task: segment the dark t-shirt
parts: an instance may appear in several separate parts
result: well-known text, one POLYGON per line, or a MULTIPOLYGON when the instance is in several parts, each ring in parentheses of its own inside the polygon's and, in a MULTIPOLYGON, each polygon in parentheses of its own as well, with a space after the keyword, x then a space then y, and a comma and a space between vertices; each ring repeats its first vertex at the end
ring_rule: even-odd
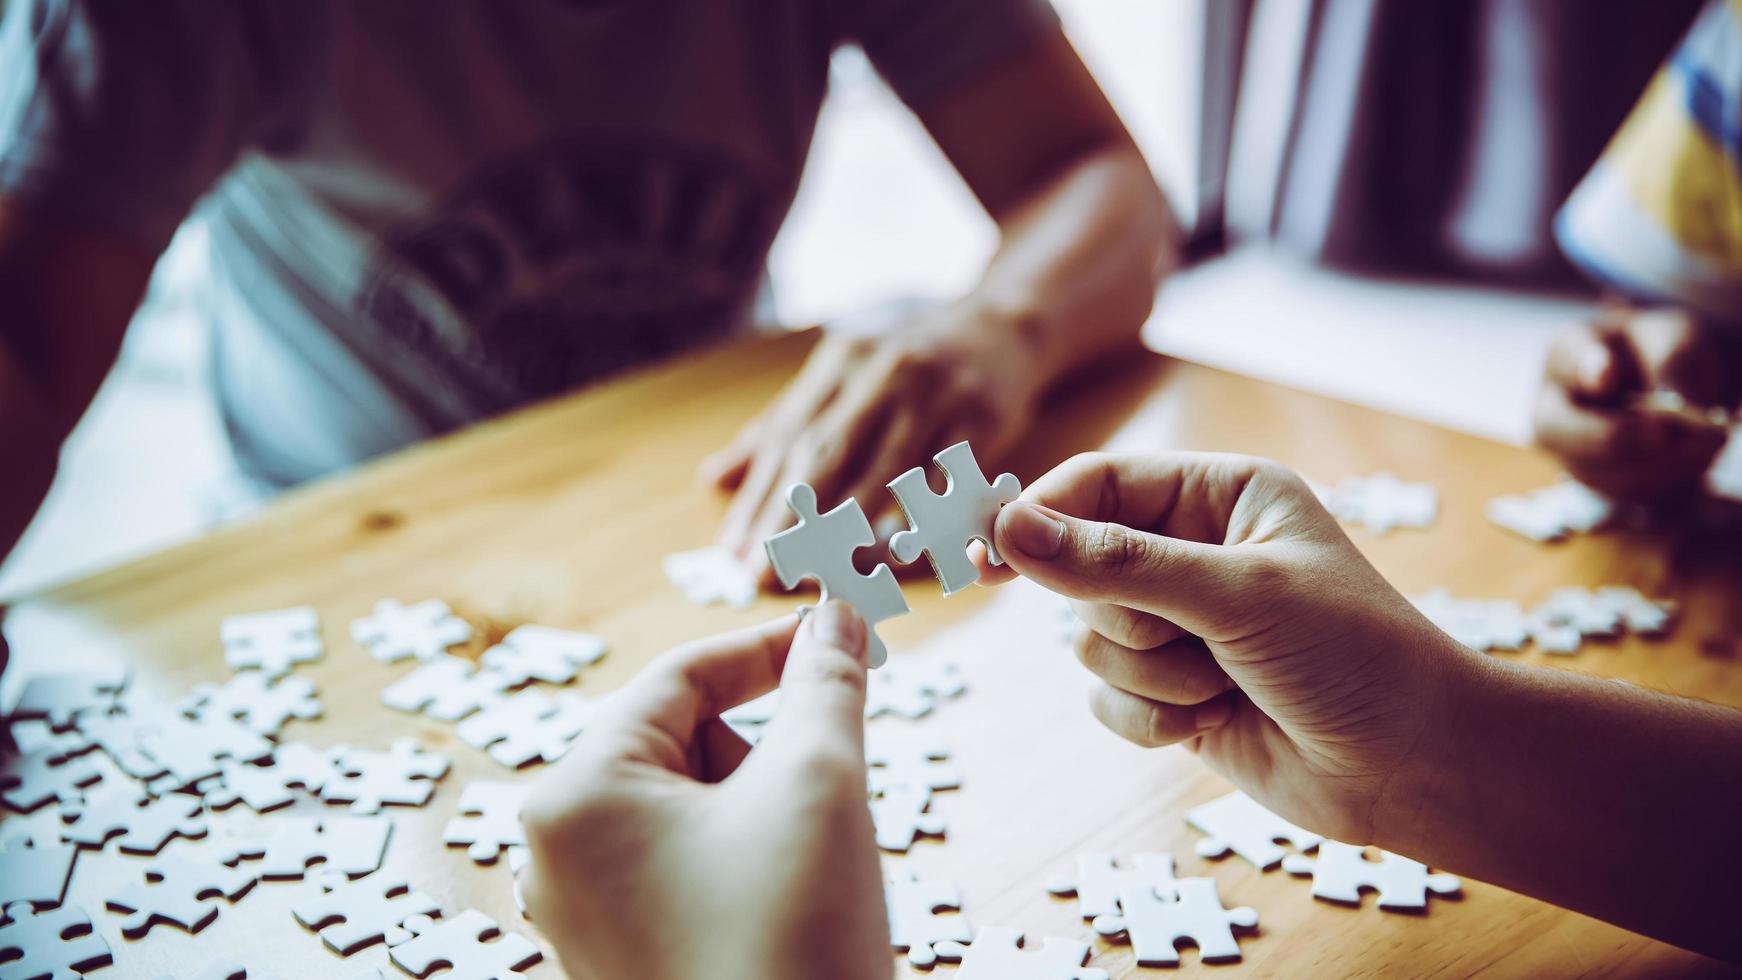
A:
POLYGON ((1057 26, 1046 0, 270 0, 11 0, 0 36, 0 190, 55 214, 159 248, 205 193, 213 254, 217 397, 241 462, 257 477, 285 485, 722 335, 744 324, 775 232, 794 195, 837 45, 857 42, 906 102, 921 106, 1057 26))

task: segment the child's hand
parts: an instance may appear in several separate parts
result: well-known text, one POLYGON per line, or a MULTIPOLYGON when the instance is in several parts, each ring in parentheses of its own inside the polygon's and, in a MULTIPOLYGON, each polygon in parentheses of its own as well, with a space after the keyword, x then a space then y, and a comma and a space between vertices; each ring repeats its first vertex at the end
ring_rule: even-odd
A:
POLYGON ((1561 335, 1551 350, 1536 403, 1534 423, 1537 442, 1557 456, 1575 478, 1614 496, 1647 502, 1667 499, 1696 490, 1729 435, 1724 427, 1638 409, 1637 400, 1655 390, 1671 390, 1693 406, 1734 408, 1742 380, 1736 356, 1711 330, 1675 310, 1646 311, 1617 311, 1599 322, 1561 335))
POLYGON ((1217 770, 1282 816, 1344 841, 1374 840, 1374 808, 1394 775, 1410 764, 1419 737, 1445 713, 1446 674, 1472 656, 1434 627, 1368 564, 1300 478, 1276 464, 1244 456, 1183 454, 1077 456, 1039 480, 999 513, 995 545, 1010 569, 1068 597, 1087 628, 1077 646, 1080 660, 1103 681, 1092 694, 1091 710, 1108 728, 1139 745, 1156 746, 1184 741, 1217 770))
POLYGON ((867 803, 863 740, 865 626, 849 606, 832 601, 798 624, 793 618, 676 649, 658 658, 615 696, 562 762, 540 783, 523 809, 533 860, 522 881, 531 916, 555 945, 565 970, 577 978, 779 978, 816 976, 888 978, 891 962, 880 870, 867 803), (781 707, 754 753, 717 717, 721 711, 772 689, 778 680, 783 691, 781 707))

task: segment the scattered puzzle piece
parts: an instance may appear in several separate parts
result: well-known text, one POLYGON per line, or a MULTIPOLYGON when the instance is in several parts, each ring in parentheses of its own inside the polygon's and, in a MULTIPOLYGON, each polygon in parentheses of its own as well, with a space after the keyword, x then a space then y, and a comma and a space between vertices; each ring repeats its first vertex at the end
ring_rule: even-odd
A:
POLYGON ((259 877, 266 880, 300 880, 309 867, 318 863, 356 879, 379 868, 393 830, 391 819, 385 816, 281 817, 270 824, 271 836, 264 840, 238 842, 223 861, 233 865, 245 859, 260 859, 259 877))
POLYGON ((509 768, 518 768, 539 760, 552 763, 566 752, 571 742, 581 734, 597 712, 602 701, 566 691, 550 696, 537 689, 528 689, 465 719, 456 728, 457 737, 468 744, 486 751, 498 763, 509 768))
POLYGON ((264 813, 292 804, 296 798, 292 783, 286 781, 288 773, 275 766, 262 767, 225 760, 222 766, 222 772, 215 785, 201 784, 201 794, 207 806, 217 809, 225 809, 240 801, 257 813, 264 813))
POLYGON ((233 719, 219 716, 209 717, 197 722, 178 715, 166 715, 148 727, 137 731, 137 747, 162 770, 174 777, 173 788, 186 788, 220 774, 224 760, 251 762, 269 758, 274 750, 271 742, 233 719))
POLYGON ((340 956, 347 956, 378 942, 394 946, 411 939, 413 934, 402 926, 407 919, 418 915, 440 917, 440 904, 424 893, 412 890, 407 879, 379 873, 351 882, 341 873, 325 872, 318 879, 323 895, 296 904, 292 909, 294 917, 306 928, 320 933, 324 943, 340 956))
POLYGON ((1313 877, 1313 894, 1316 898, 1359 906, 1361 889, 1377 891, 1379 908, 1391 911, 1421 911, 1426 909, 1428 891, 1445 896, 1461 891, 1461 882, 1451 874, 1430 873, 1423 863, 1375 848, 1380 856, 1378 860, 1368 860, 1362 847, 1326 839, 1320 844, 1316 858, 1293 854, 1284 861, 1284 869, 1292 875, 1313 877))
POLYGON ((579 669, 596 663, 605 656, 608 646, 604 639, 592 634, 529 624, 512 629, 499 644, 486 650, 481 659, 483 666, 507 678, 510 686, 519 686, 534 680, 553 685, 568 684, 576 678, 579 669))
POLYGON ((435 792, 435 783, 447 775, 451 761, 445 756, 424 750, 414 739, 398 739, 385 751, 344 749, 335 756, 336 773, 327 779, 321 791, 321 797, 329 802, 349 802, 352 813, 363 814, 378 813, 383 805, 424 806, 435 792))
POLYGON ((407 607, 395 599, 382 599, 376 603, 371 614, 351 623, 351 633, 354 640, 378 660, 389 663, 409 658, 427 661, 444 656, 450 647, 468 642, 472 637, 472 627, 454 614, 446 603, 439 599, 428 599, 407 607))
POLYGON ((1087 943, 1048 936, 1039 950, 1024 946, 1022 931, 1003 927, 982 927, 972 944, 966 946, 953 940, 935 943, 936 955, 942 959, 962 962, 953 980, 1109 980, 1105 970, 1085 966, 1092 950, 1087 943))
POLYGON ((173 837, 202 838, 208 833, 207 823, 201 816, 202 806, 197 798, 182 795, 153 797, 139 787, 117 783, 107 783, 81 800, 63 807, 62 818, 67 825, 59 832, 62 839, 83 848, 101 850, 109 839, 119 836, 118 846, 122 852, 132 854, 157 854, 173 837))
POLYGON ((1119 914, 1119 893, 1126 888, 1149 888, 1161 893, 1171 894, 1175 881, 1173 856, 1167 853, 1139 853, 1133 856, 1132 867, 1116 868, 1113 855, 1102 853, 1085 853, 1077 856, 1075 877, 1054 879, 1046 885, 1050 893, 1061 896, 1076 895, 1080 913, 1084 919, 1093 919, 1098 916, 1119 914))
POLYGON ((38 908, 59 905, 62 901, 75 864, 78 851, 77 847, 57 842, 45 842, 28 839, 12 839, 0 844, 0 908, 18 902, 27 902, 38 908))
POLYGON ((961 776, 955 764, 949 761, 950 751, 947 746, 932 738, 917 738, 885 728, 870 728, 865 734, 868 787, 876 795, 901 786, 923 786, 930 790, 956 789, 961 786, 961 776))
POLYGON ((937 704, 946 699, 957 697, 966 690, 966 683, 955 664, 949 661, 905 660, 891 664, 868 676, 865 716, 868 720, 884 714, 894 714, 910 719, 917 719, 929 714, 937 704))
POLYGON ((254 670, 270 681, 285 676, 295 665, 319 660, 325 654, 318 615, 312 607, 305 606, 229 616, 220 623, 220 641, 224 649, 226 664, 234 670, 254 670))
POLYGON ((1386 471, 1367 477, 1349 477, 1340 482, 1324 499, 1327 509, 1340 520, 1363 525, 1374 533, 1383 534, 1397 527, 1424 528, 1431 527, 1438 517, 1439 498, 1437 490, 1430 484, 1403 481, 1386 471))
POLYGON ((450 968, 443 980, 519 980, 524 976, 517 971, 541 961, 543 955, 535 944, 518 934, 504 932, 492 918, 476 910, 466 909, 455 917, 438 922, 425 916, 413 917, 404 924, 417 937, 391 948, 389 956, 395 965, 415 977, 424 978, 439 965, 447 964, 450 968))
POLYGON ((953 884, 937 881, 919 882, 911 872, 901 871, 886 878, 884 890, 893 949, 906 951, 908 961, 917 968, 928 968, 938 960, 932 944, 945 941, 970 942, 973 935, 967 919, 961 915, 938 915, 941 910, 961 910, 960 892, 953 884))
POLYGON ((86 713, 79 718, 79 729, 125 773, 138 779, 147 780, 163 775, 167 768, 146 753, 142 746, 147 736, 164 726, 180 719, 165 706, 137 691, 128 691, 119 696, 115 704, 107 711, 86 713))
POLYGON ((1275 842, 1285 840, 1301 851, 1313 850, 1323 838, 1296 826, 1271 813, 1243 793, 1236 791, 1188 811, 1185 818, 1187 823, 1207 836, 1196 844, 1197 853, 1204 858, 1215 858, 1232 851, 1262 871, 1280 862, 1286 853, 1275 842))
POLYGON ((1215 878, 1179 878, 1165 896, 1157 887, 1143 886, 1122 888, 1119 892, 1120 914, 1097 916, 1092 927, 1105 938, 1125 934, 1132 945, 1136 962, 1144 966, 1172 966, 1180 963, 1176 943, 1187 939, 1197 947, 1201 959, 1207 962, 1237 960, 1242 956, 1239 945, 1232 932, 1232 927, 1255 928, 1259 917, 1251 907, 1224 908, 1219 898, 1215 878))
POLYGON ((443 835, 444 842, 450 845, 469 845, 468 854, 475 863, 493 864, 507 848, 528 844, 520 820, 521 807, 528 791, 527 784, 482 780, 475 780, 466 786, 461 796, 456 815, 447 822, 443 835))
MULTIPOLYGON (((219 960, 211 963, 194 975, 193 980, 278 980, 277 975, 250 969, 236 961, 226 960, 219 960)), ((174 977, 159 977, 158 980, 174 980, 174 977)))
POLYGON ((383 690, 382 701, 391 708, 410 713, 422 713, 439 720, 453 722, 500 701, 510 679, 494 670, 480 670, 466 660, 443 655, 431 660, 383 690))
POLYGON ((131 913, 122 928, 123 935, 135 939, 146 934, 154 924, 162 922, 178 926, 191 933, 198 933, 218 917, 220 905, 214 900, 220 897, 235 901, 251 888, 257 880, 252 873, 215 863, 170 856, 161 856, 144 865, 144 882, 136 880, 113 891, 106 902, 112 911, 131 913))
POLYGON ((0 974, 8 978, 67 980, 110 964, 112 960, 109 944, 95 931, 88 915, 77 905, 65 905, 48 911, 36 911, 26 902, 7 905, 0 921, 0 974))
POLYGON ((882 849, 895 852, 906 852, 920 835, 943 836, 948 824, 942 815, 928 811, 931 793, 925 786, 898 786, 870 800, 869 805, 874 825, 877 845, 882 849))
POLYGON ((55 673, 37 674, 28 678, 9 716, 13 722, 43 718, 54 730, 62 731, 73 727, 79 716, 87 712, 109 710, 130 681, 129 672, 123 666, 88 667, 75 673, 55 673))
POLYGON ((837 598, 853 606, 866 623, 868 664, 879 668, 887 659, 887 649, 874 630, 878 623, 910 611, 897 581, 887 565, 879 564, 868 576, 854 568, 853 553, 859 549, 877 543, 866 516, 856 500, 848 499, 827 513, 818 514, 815 490, 800 482, 787 489, 787 504, 798 518, 798 525, 770 537, 764 543, 771 564, 786 589, 796 588, 804 578, 815 578, 821 585, 820 603, 837 598))
POLYGON ((56 745, 46 745, 28 753, 0 755, 0 798, 8 806, 21 813, 30 812, 54 800, 64 804, 79 800, 82 788, 100 781, 101 773, 86 759, 70 757, 56 745))
POLYGON ((690 601, 700 605, 722 603, 733 608, 747 608, 753 604, 758 592, 757 581, 743 563, 725 549, 713 546, 670 554, 664 560, 663 569, 667 577, 690 601))
POLYGON ((273 682, 264 673, 250 672, 236 675, 223 685, 197 684, 183 708, 184 713, 198 721, 218 717, 239 721, 246 727, 259 735, 276 737, 290 718, 309 720, 322 716, 323 707, 316 697, 316 685, 304 677, 289 677, 273 682))
POLYGON ((977 539, 985 545, 990 564, 1002 564, 993 541, 993 524, 1002 505, 1016 499, 1022 488, 1014 474, 1004 473, 988 484, 968 442, 962 441, 934 455, 933 463, 949 477, 944 494, 931 493, 923 468, 914 467, 887 484, 912 528, 895 533, 888 542, 891 558, 906 565, 926 554, 947 596, 977 582, 980 570, 965 556, 968 544, 977 539))
POLYGON ((1610 499, 1585 485, 1569 479, 1527 493, 1497 497, 1488 502, 1485 512, 1491 523, 1538 542, 1556 541, 1574 533, 1587 533, 1607 525, 1616 515, 1616 507, 1610 499))

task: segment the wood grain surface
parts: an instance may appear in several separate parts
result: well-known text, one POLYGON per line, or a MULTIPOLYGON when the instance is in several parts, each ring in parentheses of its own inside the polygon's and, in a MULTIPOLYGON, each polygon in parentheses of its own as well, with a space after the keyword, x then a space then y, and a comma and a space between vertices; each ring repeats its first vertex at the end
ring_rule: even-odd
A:
MULTIPOLYGON (((225 675, 216 629, 225 614, 308 603, 322 614, 328 656, 296 671, 318 683, 326 718, 287 725, 286 739, 381 748, 408 734, 455 759, 428 808, 399 808, 387 863, 454 911, 471 906, 543 942, 514 909, 506 865, 480 869, 439 836, 471 778, 535 779, 538 768, 510 774, 454 737, 452 726, 387 710, 378 692, 412 666, 377 664, 348 639, 348 625, 380 597, 443 597, 479 629, 470 654, 522 621, 589 630, 610 638, 611 653, 576 685, 585 694, 611 691, 654 654, 678 642, 768 618, 793 608, 795 596, 767 595, 746 612, 691 606, 662 576, 664 554, 708 543, 725 502, 694 479, 695 464, 773 396, 813 342, 805 335, 717 350, 484 424, 290 494, 248 521, 156 555, 10 603, 11 690, 26 671, 119 660, 136 669, 135 686, 167 699, 225 675)), ((953 744, 965 786, 936 796, 950 831, 886 862, 959 883, 970 922, 1094 941, 1095 963, 1121 977, 1167 974, 1133 967, 1128 947, 1095 938, 1070 901, 1049 896, 1044 882, 1070 871, 1078 851, 1171 851, 1182 875, 1213 875, 1226 904, 1256 907, 1261 927, 1242 938, 1242 963, 1205 966, 1188 949, 1183 969, 1223 976, 1381 973, 1419 975, 1721 972, 1721 965, 1566 911, 1467 879, 1461 899, 1434 899, 1421 917, 1317 903, 1306 880, 1196 856, 1184 811, 1230 788, 1183 749, 1139 750, 1102 731, 1086 712, 1087 677, 1057 634, 1057 599, 1025 583, 942 598, 934 580, 905 578, 912 614, 881 627, 895 657, 951 657, 967 672, 969 693, 916 724, 953 744)), ((1270 455, 1323 482, 1384 469, 1440 487, 1443 515, 1432 530, 1351 536, 1406 594, 1441 585, 1461 596, 1537 600, 1559 585, 1627 584, 1680 601, 1683 614, 1669 638, 1590 644, 1577 658, 1507 655, 1742 706, 1742 580, 1736 543, 1697 533, 1604 532, 1556 545, 1531 544, 1485 522, 1481 507, 1491 496, 1547 485, 1556 469, 1536 454, 1217 371, 1144 356, 1060 399, 1010 467, 1027 483, 1068 454, 1092 448, 1221 450, 1270 455)), ((285 977, 344 976, 369 965, 397 977, 380 946, 340 962, 287 911, 313 884, 262 882, 198 936, 159 926, 141 941, 125 941, 102 898, 143 863, 109 851, 81 858, 71 891, 113 946, 116 962, 98 977, 190 976, 210 960, 227 957, 285 977)), ((0 823, 0 837, 54 824, 48 809, 0 823)), ((236 810, 211 816, 215 834, 245 833, 253 818, 236 810)), ((1614 841, 1613 847, 1654 847, 1666 861, 1698 861, 1663 841, 1614 841)), ((177 841, 169 848, 193 855, 215 844, 177 841)), ((560 975, 549 957, 530 975, 560 975)))

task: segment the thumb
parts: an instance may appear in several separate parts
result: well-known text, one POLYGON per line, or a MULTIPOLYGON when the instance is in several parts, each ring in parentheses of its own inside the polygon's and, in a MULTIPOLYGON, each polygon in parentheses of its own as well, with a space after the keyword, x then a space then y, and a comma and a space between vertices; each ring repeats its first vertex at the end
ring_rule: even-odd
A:
POLYGON ((852 606, 838 600, 825 603, 810 612, 799 629, 785 663, 780 686, 780 704, 745 767, 821 758, 840 764, 863 783, 864 758, 863 737, 866 678, 866 626, 852 606))
POLYGON ((1143 532, 1115 523, 1084 520, 1020 499, 1001 508, 993 531, 1000 556, 1017 572, 1052 591, 1078 600, 1117 604, 1161 616, 1194 633, 1204 633, 1207 613, 1224 608, 1235 587, 1234 561, 1225 548, 1143 532))

